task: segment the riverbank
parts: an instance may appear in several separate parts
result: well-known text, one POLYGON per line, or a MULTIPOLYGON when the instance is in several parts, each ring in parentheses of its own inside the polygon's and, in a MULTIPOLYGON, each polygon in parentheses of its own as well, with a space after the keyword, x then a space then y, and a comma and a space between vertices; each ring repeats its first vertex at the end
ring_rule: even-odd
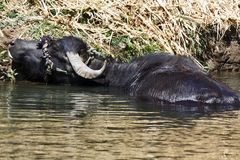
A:
MULTIPOLYGON (((240 30, 238 26, 240 19, 240 2, 233 0, 212 1, 204 0, 198 1, 198 0, 171 2, 166 2, 163 0, 147 1, 149 0, 116 0, 112 1, 98 0, 93 1, 89 0, 84 0, 80 1, 70 0, 51 1, 49 0, 12 0, 0 2, 0 16, 2 23, 0 23, 0 29, 9 28, 13 28, 16 34, 12 37, 19 37, 29 39, 38 39, 43 35, 50 35, 56 37, 61 37, 65 35, 74 35, 82 37, 89 44, 96 49, 106 55, 110 55, 114 58, 124 61, 128 61, 134 57, 157 51, 166 51, 173 54, 187 55, 193 57, 204 66, 207 70, 224 70, 239 71, 240 57, 240 30)), ((6 65, 1 61, 5 60, 6 52, 1 48, 1 57, 0 68, 6 65)), ((0 42, 3 43, 4 39, 3 37, 0 42)), ((11 72, 7 70, 6 73, 11 72)))

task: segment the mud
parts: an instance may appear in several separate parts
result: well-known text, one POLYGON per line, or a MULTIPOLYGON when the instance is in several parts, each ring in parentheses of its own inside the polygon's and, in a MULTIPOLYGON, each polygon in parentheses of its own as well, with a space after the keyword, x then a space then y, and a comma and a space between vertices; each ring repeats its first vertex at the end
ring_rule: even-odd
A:
POLYGON ((18 30, 15 30, 9 27, 7 27, 3 29, 0 31, 0 50, 2 50, 7 49, 8 45, 15 39, 19 36, 18 30))
POLYGON ((205 61, 210 71, 234 71, 239 72, 240 70, 240 27, 231 26, 225 33, 223 37, 217 38, 219 36, 214 33, 214 32, 210 34, 206 37, 206 52, 202 57, 205 61))
POLYGON ((19 34, 18 30, 15 30, 9 27, 3 28, 5 29, 0 30, 0 79, 1 81, 8 80, 12 80, 14 79, 13 74, 14 74, 11 69, 11 61, 7 55, 7 51, 8 45, 12 42, 17 38, 19 34))

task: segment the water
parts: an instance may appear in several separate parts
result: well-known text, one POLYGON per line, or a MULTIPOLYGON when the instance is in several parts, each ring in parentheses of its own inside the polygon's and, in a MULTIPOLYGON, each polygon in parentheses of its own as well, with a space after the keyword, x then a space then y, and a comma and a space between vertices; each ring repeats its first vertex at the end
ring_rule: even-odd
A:
MULTIPOLYGON (((26 82, 19 82, 14 85, 4 83, 0 83, 0 159, 83 159, 161 159, 178 160, 227 159, 236 160, 240 159, 240 110, 208 112, 201 113, 197 112, 180 112, 172 110, 164 110, 148 104, 140 105, 130 98, 114 91, 110 91, 104 88, 91 88, 64 86, 48 86, 26 82)), ((226 74, 216 75, 216 78, 224 80, 227 83, 240 94, 240 74, 226 74)))

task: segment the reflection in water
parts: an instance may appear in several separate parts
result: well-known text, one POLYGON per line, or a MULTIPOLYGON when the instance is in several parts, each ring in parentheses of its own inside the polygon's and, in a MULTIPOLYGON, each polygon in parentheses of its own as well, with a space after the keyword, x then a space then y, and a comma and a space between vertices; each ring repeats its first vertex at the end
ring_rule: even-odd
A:
MULTIPOLYGON (((88 88, 64 86, 48 86, 36 84, 24 83, 20 83, 13 85, 0 83, 0 159, 17 159, 21 158, 28 159, 162 159, 206 159, 240 159, 240 111, 211 112, 211 114, 203 114, 196 112, 177 112, 161 109, 157 109, 149 104, 138 105, 128 97, 102 88, 88 88)), ((239 85, 240 75, 217 75, 217 78, 223 79, 228 83, 236 90, 240 91, 239 85)))

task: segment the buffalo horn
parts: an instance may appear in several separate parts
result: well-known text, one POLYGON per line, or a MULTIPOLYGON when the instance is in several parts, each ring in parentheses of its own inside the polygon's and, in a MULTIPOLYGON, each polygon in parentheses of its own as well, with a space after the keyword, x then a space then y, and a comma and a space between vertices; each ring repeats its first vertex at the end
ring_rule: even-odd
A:
POLYGON ((82 59, 77 53, 71 52, 67 52, 66 54, 73 69, 78 75, 84 78, 88 79, 92 79, 97 77, 101 75, 104 71, 106 67, 106 61, 104 61, 104 63, 100 70, 94 70, 90 68, 84 63, 82 59))

